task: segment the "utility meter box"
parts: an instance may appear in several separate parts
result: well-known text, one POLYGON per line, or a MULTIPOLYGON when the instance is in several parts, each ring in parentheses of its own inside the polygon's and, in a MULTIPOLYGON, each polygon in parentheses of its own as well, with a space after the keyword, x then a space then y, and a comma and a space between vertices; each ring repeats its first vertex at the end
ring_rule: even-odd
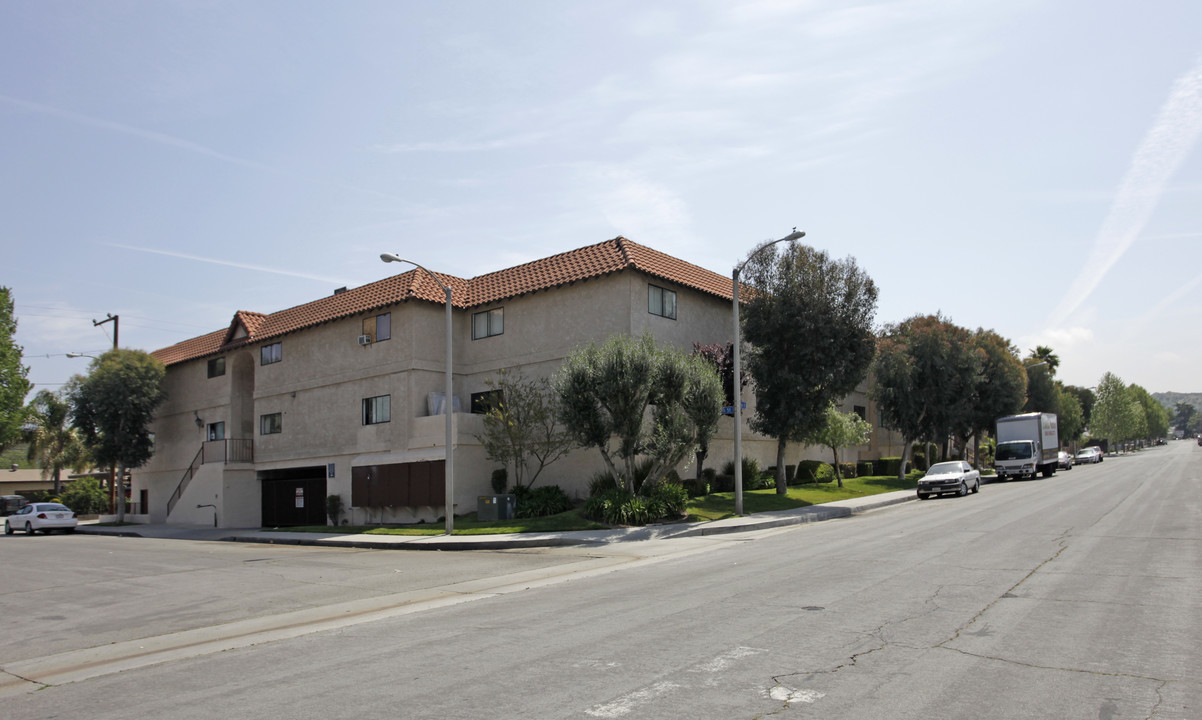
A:
POLYGON ((516 496, 509 494, 490 495, 478 496, 478 502, 477 519, 484 522, 511 519, 515 518, 516 502, 516 496))

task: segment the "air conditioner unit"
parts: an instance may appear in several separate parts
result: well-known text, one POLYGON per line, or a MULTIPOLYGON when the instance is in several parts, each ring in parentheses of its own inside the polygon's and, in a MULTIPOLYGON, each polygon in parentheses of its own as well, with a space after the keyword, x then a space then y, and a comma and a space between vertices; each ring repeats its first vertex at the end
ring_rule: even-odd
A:
POLYGON ((358 344, 362 346, 369 345, 372 341, 371 335, 366 334, 358 336, 358 344))

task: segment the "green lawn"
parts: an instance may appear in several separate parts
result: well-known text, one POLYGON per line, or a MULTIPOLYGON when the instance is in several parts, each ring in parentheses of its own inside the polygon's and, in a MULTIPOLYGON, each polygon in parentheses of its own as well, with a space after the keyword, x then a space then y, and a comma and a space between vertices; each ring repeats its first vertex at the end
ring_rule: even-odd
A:
MULTIPOLYGON (((839 488, 835 482, 815 485, 790 486, 786 496, 779 496, 771 489, 744 492, 744 512, 750 514, 774 510, 783 510, 888 492, 916 488, 916 480, 899 481, 896 477, 874 476, 844 480, 845 488, 839 488)), ((489 522, 477 521, 474 513, 456 517, 454 535, 476 535, 605 529, 609 527, 582 517, 577 509, 549 517, 489 522)), ((446 531, 442 522, 412 525, 366 526, 310 526, 279 528, 280 532, 297 532, 429 536, 440 535, 446 531)), ((711 521, 734 516, 734 493, 729 491, 691 500, 687 506, 688 520, 693 521, 711 521)))

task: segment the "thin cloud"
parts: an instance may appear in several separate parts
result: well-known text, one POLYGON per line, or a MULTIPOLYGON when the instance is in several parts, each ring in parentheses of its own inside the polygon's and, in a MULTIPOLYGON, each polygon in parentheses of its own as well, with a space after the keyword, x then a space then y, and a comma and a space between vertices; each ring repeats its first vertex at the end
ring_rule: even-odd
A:
POLYGON ((539 134, 525 134, 508 138, 479 142, 464 142, 454 141, 438 142, 402 143, 386 145, 377 144, 370 147, 374 151, 391 154, 423 152, 444 153, 456 153, 501 150, 516 147, 524 147, 533 145, 541 141, 543 136, 539 134))
POLYGON ((243 263, 219 259, 202 257, 183 253, 131 246, 119 244, 106 244, 106 246, 116 248, 152 254, 231 267, 248 270, 328 283, 332 283, 336 285, 349 285, 347 281, 341 279, 243 263))
POLYGON ((359 193, 395 200, 392 196, 376 191, 338 183, 332 183, 305 177, 250 160, 230 155, 191 141, 169 135, 124 124, 68 111, 38 103, 0 94, 0 101, 24 110, 59 118, 80 124, 107 130, 212 158, 231 164, 304 182, 329 187, 335 187, 359 193))
POLYGON ((1073 283, 1049 319, 1051 326, 1059 325, 1073 313, 1095 290, 1109 271, 1135 241, 1155 210, 1171 176, 1188 156, 1202 131, 1202 57, 1197 64, 1176 82, 1158 117, 1137 150, 1115 200, 1099 232, 1082 272, 1073 283))

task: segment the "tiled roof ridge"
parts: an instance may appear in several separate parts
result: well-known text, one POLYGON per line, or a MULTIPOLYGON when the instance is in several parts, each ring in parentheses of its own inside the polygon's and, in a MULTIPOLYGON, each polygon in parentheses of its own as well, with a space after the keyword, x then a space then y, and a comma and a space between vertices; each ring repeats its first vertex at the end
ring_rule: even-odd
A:
POLYGON ((453 307, 464 310, 629 269, 726 299, 731 298, 731 287, 726 277, 619 236, 608 240, 467 279, 417 268, 275 312, 266 314, 252 311, 237 310, 227 328, 181 342, 152 353, 167 365, 219 353, 343 318, 366 313, 412 300, 442 304, 446 300, 441 284, 451 286, 453 307), (238 322, 245 326, 248 336, 234 340, 234 334, 238 322))

